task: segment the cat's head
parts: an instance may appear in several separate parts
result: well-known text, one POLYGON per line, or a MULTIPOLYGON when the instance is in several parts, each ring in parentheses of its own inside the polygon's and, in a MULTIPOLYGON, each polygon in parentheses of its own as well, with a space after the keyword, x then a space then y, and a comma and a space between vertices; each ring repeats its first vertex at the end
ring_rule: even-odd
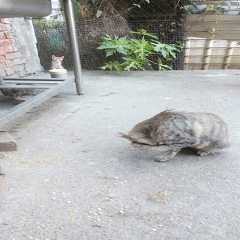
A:
POLYGON ((60 57, 56 57, 55 55, 52 55, 52 60, 58 62, 62 62, 64 58, 64 56, 60 57))

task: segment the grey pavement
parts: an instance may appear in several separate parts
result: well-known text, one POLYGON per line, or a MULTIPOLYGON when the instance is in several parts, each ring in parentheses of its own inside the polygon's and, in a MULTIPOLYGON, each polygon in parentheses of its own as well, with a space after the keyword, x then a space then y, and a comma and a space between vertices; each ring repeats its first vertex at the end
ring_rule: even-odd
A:
POLYGON ((125 73, 120 76, 115 73, 92 71, 83 71, 85 95, 77 96, 74 84, 70 85, 59 94, 27 113, 22 117, 4 127, 14 138, 18 145, 18 151, 0 153, 0 163, 2 171, 6 173, 4 190, 0 194, 0 226, 1 240, 39 239, 44 240, 136 240, 236 240, 240 239, 240 174, 239 170, 240 164, 240 70, 220 70, 206 71, 139 72, 125 73), (118 132, 130 130, 136 123, 151 117, 167 109, 179 109, 187 111, 216 113, 227 122, 233 143, 231 148, 202 157, 197 156, 192 150, 185 149, 167 162, 154 162, 155 152, 147 152, 133 148, 127 140, 118 137, 118 132))

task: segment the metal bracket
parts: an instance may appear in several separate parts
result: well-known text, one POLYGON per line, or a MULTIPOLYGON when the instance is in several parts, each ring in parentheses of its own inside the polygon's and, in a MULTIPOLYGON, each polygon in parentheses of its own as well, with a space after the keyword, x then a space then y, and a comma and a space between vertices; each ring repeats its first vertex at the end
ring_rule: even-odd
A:
POLYGON ((21 88, 28 89, 42 89, 44 91, 19 104, 13 107, 9 110, 3 111, 0 115, 0 126, 6 124, 10 121, 15 119, 19 117, 31 109, 45 101, 51 97, 56 95, 67 85, 72 82, 74 82, 74 78, 67 79, 53 78, 4 78, 5 85, 0 85, 0 89, 23 89, 21 88))

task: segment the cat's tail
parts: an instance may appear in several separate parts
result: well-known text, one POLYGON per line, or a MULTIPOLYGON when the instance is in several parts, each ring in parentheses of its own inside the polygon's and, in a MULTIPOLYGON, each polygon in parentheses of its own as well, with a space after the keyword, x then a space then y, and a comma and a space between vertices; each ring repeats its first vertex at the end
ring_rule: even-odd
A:
POLYGON ((130 133, 120 132, 119 131, 118 136, 124 138, 131 140, 131 138, 129 134, 130 133))

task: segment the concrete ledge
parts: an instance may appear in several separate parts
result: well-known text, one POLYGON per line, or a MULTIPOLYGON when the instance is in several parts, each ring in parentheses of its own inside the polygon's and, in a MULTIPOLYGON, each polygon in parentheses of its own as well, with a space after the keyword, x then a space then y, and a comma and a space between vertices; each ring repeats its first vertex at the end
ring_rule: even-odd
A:
POLYGON ((10 134, 6 132, 0 132, 0 152, 13 151, 17 151, 17 144, 10 134))

